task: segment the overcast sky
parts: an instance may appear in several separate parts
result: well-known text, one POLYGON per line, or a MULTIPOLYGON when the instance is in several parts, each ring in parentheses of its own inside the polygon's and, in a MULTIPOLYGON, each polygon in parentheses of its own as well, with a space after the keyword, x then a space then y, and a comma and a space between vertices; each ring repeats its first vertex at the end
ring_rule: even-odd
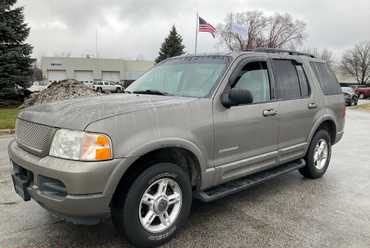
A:
MULTIPOLYGON (((34 47, 34 56, 38 58, 42 56, 54 56, 69 53, 73 56, 79 57, 88 54, 95 54, 96 41, 96 33, 98 33, 98 49, 100 57, 115 58, 134 58, 153 59, 157 56, 160 45, 168 34, 170 27, 174 24, 182 35, 187 52, 193 53, 195 33, 195 14, 197 10, 200 16, 215 26, 223 21, 228 12, 238 12, 252 10, 261 10, 267 13, 289 13, 295 18, 301 19, 307 23, 307 37, 303 47, 327 48, 338 54, 359 41, 370 40, 370 0, 353 0, 349 1, 335 0, 190 0, 68 0, 19 0, 17 5, 25 7, 25 17, 31 28, 31 33, 28 40, 34 47)), ((223 49, 216 45, 219 41, 207 33, 200 33, 198 43, 198 52, 216 52, 223 49)))

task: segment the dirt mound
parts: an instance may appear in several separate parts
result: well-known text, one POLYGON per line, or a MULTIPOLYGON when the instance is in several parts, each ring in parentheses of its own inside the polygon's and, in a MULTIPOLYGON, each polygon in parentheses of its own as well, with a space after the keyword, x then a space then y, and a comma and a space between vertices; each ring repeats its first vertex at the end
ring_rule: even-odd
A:
POLYGON ((103 95, 97 92, 80 82, 75 80, 64 80, 59 82, 55 82, 51 84, 45 89, 37 93, 33 93, 30 97, 26 99, 21 107, 22 108, 28 107, 33 105, 47 103, 64 100, 70 99, 83 96, 92 96, 103 95))

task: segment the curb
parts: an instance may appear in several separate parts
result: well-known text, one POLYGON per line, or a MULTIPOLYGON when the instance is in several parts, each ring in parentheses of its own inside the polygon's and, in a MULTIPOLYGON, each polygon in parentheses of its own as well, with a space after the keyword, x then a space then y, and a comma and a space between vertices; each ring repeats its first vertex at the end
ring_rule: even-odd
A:
POLYGON ((14 134, 15 133, 15 129, 0 129, 0 135, 5 135, 14 134))

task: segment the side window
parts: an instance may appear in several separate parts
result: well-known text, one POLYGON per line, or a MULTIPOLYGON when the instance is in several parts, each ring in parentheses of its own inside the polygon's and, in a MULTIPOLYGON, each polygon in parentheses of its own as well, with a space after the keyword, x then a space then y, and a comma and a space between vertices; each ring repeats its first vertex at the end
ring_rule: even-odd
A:
POLYGON ((318 62, 310 62, 311 66, 320 84, 320 86, 322 90, 325 95, 332 95, 341 94, 341 89, 339 84, 334 74, 331 70, 327 65, 326 63, 318 62))
POLYGON ((277 95, 278 99, 282 99, 284 100, 300 98, 301 96, 301 92, 298 75, 296 67, 291 60, 286 60, 274 59, 272 63, 273 63, 273 71, 275 79, 277 86, 277 95))
POLYGON ((300 84, 301 91, 301 95, 302 97, 306 97, 310 95, 310 90, 308 80, 303 67, 302 65, 296 65, 296 69, 297 71, 300 84))
POLYGON ((239 79, 232 88, 246 89, 250 91, 253 97, 253 103, 266 102, 270 100, 270 85, 268 71, 266 62, 251 62, 246 65, 243 69, 239 79))

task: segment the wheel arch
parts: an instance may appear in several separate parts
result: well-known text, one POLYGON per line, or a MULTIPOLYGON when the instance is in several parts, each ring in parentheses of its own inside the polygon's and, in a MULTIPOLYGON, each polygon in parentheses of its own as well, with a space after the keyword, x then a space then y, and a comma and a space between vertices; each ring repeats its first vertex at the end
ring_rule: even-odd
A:
POLYGON ((337 131, 337 126, 335 120, 335 119, 330 116, 325 116, 320 119, 316 121, 312 129, 311 130, 307 143, 308 144, 306 149, 305 153, 307 153, 308 149, 313 137, 318 130, 322 129, 326 129, 329 133, 331 140, 332 144, 334 144, 336 139, 337 131))
POLYGON ((169 145, 165 146, 161 145, 151 146, 151 149, 146 148, 142 148, 138 151, 134 152, 135 156, 130 156, 133 158, 125 171, 119 176, 119 180, 113 188, 110 202, 111 206, 117 205, 122 203, 122 198, 126 194, 128 189, 137 177, 139 175, 146 169, 158 162, 166 162, 175 163, 186 171, 189 176, 193 189, 198 190, 201 185, 202 179, 202 172, 205 168, 204 162, 202 157, 200 157, 200 150, 196 151, 194 147, 191 148, 185 145, 169 145))

